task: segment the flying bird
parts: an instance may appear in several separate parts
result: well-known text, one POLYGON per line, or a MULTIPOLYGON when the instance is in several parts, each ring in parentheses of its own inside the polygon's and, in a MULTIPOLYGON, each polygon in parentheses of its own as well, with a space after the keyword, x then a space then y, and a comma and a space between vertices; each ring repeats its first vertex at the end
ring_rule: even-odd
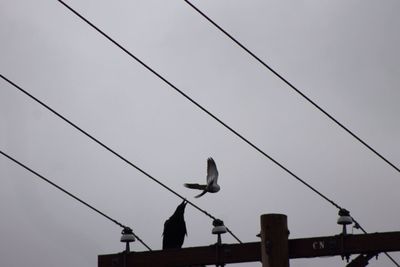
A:
POLYGON ((191 189, 203 190, 201 191, 203 192, 198 195, 194 198, 198 198, 202 196, 207 192, 214 193, 218 192, 220 190, 220 186, 217 184, 218 176, 218 172, 215 161, 210 157, 207 161, 207 175, 206 179, 207 183, 203 185, 204 184, 186 183, 185 182, 184 186, 191 189))
POLYGON ((184 218, 184 212, 187 203, 185 199, 176 209, 172 216, 164 222, 163 239, 163 249, 177 248, 181 248, 183 244, 185 236, 187 232, 186 226, 184 218))

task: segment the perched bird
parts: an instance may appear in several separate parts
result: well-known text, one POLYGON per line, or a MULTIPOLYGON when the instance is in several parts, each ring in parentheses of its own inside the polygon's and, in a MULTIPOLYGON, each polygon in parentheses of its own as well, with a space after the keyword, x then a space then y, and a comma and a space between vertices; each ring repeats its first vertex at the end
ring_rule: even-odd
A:
POLYGON ((184 212, 187 203, 185 199, 176 209, 172 216, 164 222, 163 239, 163 249, 176 248, 181 248, 183 244, 185 236, 187 232, 186 226, 184 218, 184 212))
POLYGON ((188 188, 193 189, 203 190, 203 192, 196 196, 194 197, 198 198, 202 196, 207 192, 214 193, 218 192, 220 190, 220 186, 217 183, 218 177, 218 173, 216 165, 214 160, 210 157, 207 161, 207 178, 206 176, 207 184, 204 184, 206 185, 191 183, 185 183, 184 186, 188 188))

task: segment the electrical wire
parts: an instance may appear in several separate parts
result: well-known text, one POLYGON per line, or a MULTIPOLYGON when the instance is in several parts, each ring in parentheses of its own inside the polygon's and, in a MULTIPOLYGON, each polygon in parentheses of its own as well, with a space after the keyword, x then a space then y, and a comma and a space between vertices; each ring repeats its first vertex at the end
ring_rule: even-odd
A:
MULTIPOLYGON (((266 63, 230 34, 213 20, 193 4, 188 0, 183 0, 199 14, 207 20, 225 35, 245 51, 257 61, 280 79, 292 89, 306 100, 325 115, 340 127, 352 136, 376 155, 392 167, 398 172, 400 172, 399 168, 385 157, 369 145, 358 136, 331 115, 324 109, 306 95, 266 63)), ((385 251, 386 256, 397 266, 400 267, 400 265, 385 251)), ((353 220, 366 235, 367 231, 353 218, 353 220)), ((339 209, 341 207, 334 205, 339 209)))
POLYGON ((292 89, 306 100, 325 115, 331 120, 366 147, 377 156, 387 163, 389 165, 395 169, 396 171, 400 173, 400 168, 398 167, 364 141, 357 135, 355 133, 345 126, 329 113, 315 102, 312 100, 296 87, 281 75, 252 52, 245 46, 225 30, 203 12, 194 5, 188 0, 183 0, 185 2, 202 16, 212 24, 230 39, 240 47, 244 50, 256 60, 280 79, 292 89))
MULTIPOLYGON (((0 154, 27 170, 46 182, 61 191, 74 199, 102 216, 123 228, 127 228, 128 227, 124 225, 91 205, 81 199, 60 186, 51 181, 40 174, 19 161, 7 154, 1 150, 0 149, 0 154)), ((135 234, 133 232, 133 234, 138 241, 149 250, 151 251, 151 248, 139 237, 135 234)))
MULTIPOLYGON (((214 220, 217 218, 184 197, 145 171, 127 159, 93 136, 91 135, 59 113, 49 106, 25 90, 9 79, 4 76, 5 75, 0 74, 1 78, 6 81, 20 91, 41 105, 61 119, 92 140, 105 149, 110 152, 123 161, 143 174, 155 182, 175 195, 188 203, 195 208, 207 216, 214 220)), ((227 226, 227 230, 231 235, 234 238, 240 243, 242 242, 227 226)))
POLYGON ((398 267, 400 267, 399 263, 397 263, 397 262, 388 252, 384 252, 384 253, 390 260, 394 264, 398 267))
MULTIPOLYGON (((218 118, 192 99, 155 71, 144 63, 115 41, 89 21, 63 2, 64 1, 58 0, 62 4, 108 39, 129 55, 132 57, 157 76, 194 104, 228 129, 240 138, 272 161, 310 189, 339 209, 343 209, 341 207, 311 186, 264 152, 218 118)), ((188 203, 214 220, 217 218, 210 214, 174 191, 135 165, 128 161, 123 157, 84 131, 61 115, 39 100, 5 77, 0 74, 1 78, 2 78, 18 89, 23 92, 71 125, 102 146, 124 161, 156 182, 188 203)), ((83 202, 63 189, 50 182, 53 185, 97 212, 121 226, 124 226, 111 218, 84 202, 83 202)), ((0 153, 42 178, 49 181, 42 176, 0 151, 0 153)), ((227 227, 227 231, 240 243, 243 243, 230 231, 227 227)), ((397 266, 399 266, 389 254, 385 253, 397 266)), ((367 233, 361 226, 357 223, 364 233, 367 233)), ((151 250, 148 246, 143 243, 149 250, 151 250)), ((135 236, 138 240, 142 242, 136 235, 135 236)))
POLYGON ((308 183, 292 172, 287 168, 265 152, 257 146, 251 142, 238 132, 228 125, 189 96, 182 91, 156 71, 130 52, 120 44, 84 17, 68 5, 61 0, 57 0, 73 13, 114 44, 132 58, 152 73, 159 78, 176 91, 197 107, 215 120, 235 135, 254 149, 270 160, 281 168, 297 180, 327 201, 340 210, 342 208, 332 200, 313 187, 308 183))
MULTIPOLYGON (((338 209, 342 209, 342 207, 313 187, 269 155, 255 145, 228 125, 190 97, 149 66, 108 35, 71 7, 61 0, 56 0, 59 2, 103 36, 148 70, 155 75, 201 110, 211 117, 243 141, 267 158, 273 162, 297 180, 331 204, 338 209)), ((260 60, 264 65, 285 82, 297 92, 304 97, 325 114, 350 134, 358 140, 399 172, 400 172, 400 169, 398 168, 375 150, 357 136, 324 110, 321 108, 285 79, 274 70, 260 60)), ((227 231, 241 243, 241 241, 237 239, 229 229, 227 231)), ((398 266, 398 265, 386 252, 385 254, 398 266)), ((179 194, 167 188, 172 192, 182 198, 179 194)), ((249 52, 257 58, 253 53, 246 49, 249 52)), ((188 201, 188 203, 194 206, 194 204, 188 201)), ((192 6, 202 14, 198 9, 191 5, 192 6)), ((222 30, 224 30, 214 23, 213 23, 222 30)), ((204 213, 212 218, 208 213, 204 213)), ((185 0, 189 4, 191 3, 185 0)))

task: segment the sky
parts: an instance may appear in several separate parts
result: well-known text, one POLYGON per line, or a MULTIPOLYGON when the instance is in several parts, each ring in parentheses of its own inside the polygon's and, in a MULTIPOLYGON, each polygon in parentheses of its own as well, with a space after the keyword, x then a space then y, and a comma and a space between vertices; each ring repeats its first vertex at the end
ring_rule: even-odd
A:
MULTIPOLYGON (((244 242, 258 242, 261 214, 278 213, 288 215, 289 238, 337 235, 342 229, 336 224, 338 210, 234 135, 75 16, 57 1, 0 0, 0 73, 17 84, 169 187, 220 219, 244 242), (213 157, 217 164, 221 191, 194 200, 195 192, 182 186, 184 182, 205 182, 207 157, 213 157)), ((350 212, 368 232, 399 231, 399 173, 327 118, 220 32, 183 1, 138 1, 70 0, 66 2, 188 95, 297 175, 350 212)), ((193 3, 289 81, 394 164, 400 167, 400 104, 399 1, 345 0, 260 1, 202 0, 193 3)), ((0 79, 0 149, 123 224, 127 225, 153 249, 161 249, 162 227, 181 200, 91 140, 4 81, 0 79)), ((4 157, 0 155, 0 266, 97 266, 97 255, 119 253, 125 247, 119 241, 121 228, 64 194, 4 157)), ((188 205, 185 216, 188 232, 184 247, 205 246, 216 242, 210 218, 188 205)), ((291 266, 346 266, 340 257, 291 260, 291 266)), ((394 266, 383 254, 371 261, 369 267, 394 266)), ((130 246, 135 251, 146 250, 138 241, 130 246)), ((261 266, 260 262, 232 265, 243 267, 261 266)), ((236 243, 227 233, 222 238, 224 243, 236 243)), ((391 253, 396 260, 400 262, 400 253, 391 253)), ((359 230, 350 227, 348 231, 358 234, 359 230)))

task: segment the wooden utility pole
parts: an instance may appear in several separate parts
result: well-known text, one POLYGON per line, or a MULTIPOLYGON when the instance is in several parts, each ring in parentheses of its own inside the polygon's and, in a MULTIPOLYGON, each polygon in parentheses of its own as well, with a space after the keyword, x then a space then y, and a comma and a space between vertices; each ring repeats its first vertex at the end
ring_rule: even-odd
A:
POLYGON ((155 267, 169 267, 199 265, 209 265, 248 262, 261 262, 263 267, 287 267, 289 264, 289 259, 319 257, 336 255, 341 256, 355 254, 361 254, 362 256, 350 266, 365 266, 366 262, 373 256, 383 252, 400 251, 400 232, 393 232, 353 235, 352 234, 294 239, 288 239, 288 235, 287 220, 285 215, 275 214, 261 215, 261 242, 256 242, 237 244, 227 244, 198 247, 152 251, 122 253, 106 255, 100 255, 98 258, 98 267, 124 267, 146 267, 150 266, 155 267))
POLYGON ((269 214, 261 216, 261 251, 262 267, 289 267, 288 237, 289 233, 287 225, 287 216, 280 214, 269 214))

